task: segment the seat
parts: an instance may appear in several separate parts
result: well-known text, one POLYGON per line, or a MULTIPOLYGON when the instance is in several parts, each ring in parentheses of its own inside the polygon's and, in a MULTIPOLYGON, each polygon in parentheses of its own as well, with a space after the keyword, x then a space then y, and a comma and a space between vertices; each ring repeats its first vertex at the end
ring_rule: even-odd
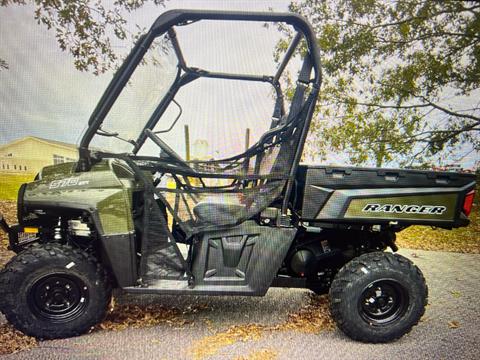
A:
POLYGON ((222 225, 235 223, 242 215, 246 210, 246 206, 238 203, 219 202, 219 199, 207 199, 196 204, 192 209, 198 223, 221 226, 222 225))

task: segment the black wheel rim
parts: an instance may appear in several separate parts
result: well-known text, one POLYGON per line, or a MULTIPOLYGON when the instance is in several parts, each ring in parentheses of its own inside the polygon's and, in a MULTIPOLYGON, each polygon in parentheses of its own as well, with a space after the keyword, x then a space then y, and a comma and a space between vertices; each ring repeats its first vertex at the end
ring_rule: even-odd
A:
POLYGON ((71 321, 81 315, 85 309, 88 303, 89 297, 88 289, 85 283, 78 277, 68 274, 53 274, 44 276, 35 281, 28 294, 28 302, 31 310, 38 318, 57 323, 61 323, 71 321))
POLYGON ((392 323, 404 315, 408 307, 408 294, 406 290, 398 281, 390 279, 383 279, 371 283, 366 287, 364 289, 359 301, 359 309, 361 317, 367 322, 372 325, 378 325, 380 326, 392 323))

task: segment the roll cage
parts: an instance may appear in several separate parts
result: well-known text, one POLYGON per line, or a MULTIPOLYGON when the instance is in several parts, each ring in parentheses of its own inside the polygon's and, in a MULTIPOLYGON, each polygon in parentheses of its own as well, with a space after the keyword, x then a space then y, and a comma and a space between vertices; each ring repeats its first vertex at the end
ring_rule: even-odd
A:
MULTIPOLYGON (((148 32, 141 36, 122 65, 115 74, 89 119, 88 126, 79 146, 79 160, 76 171, 87 171, 95 161, 104 158, 120 158, 128 163, 141 179, 143 177, 142 170, 148 170, 171 174, 176 183, 176 190, 165 190, 176 193, 176 201, 187 193, 191 197, 203 192, 228 194, 235 193, 237 197, 243 196, 246 203, 261 204, 257 206, 247 206, 248 211, 241 216, 235 216, 235 221, 227 221, 223 224, 209 224, 217 227, 222 225, 229 226, 238 224, 258 212, 263 210, 273 201, 283 194, 281 210, 282 216, 286 216, 295 173, 300 160, 321 82, 320 60, 319 53, 313 30, 303 17, 290 13, 178 10, 170 10, 159 16, 148 32), (271 84, 276 91, 276 100, 270 129, 253 145, 244 152, 230 158, 208 161, 183 161, 152 131, 181 87, 202 77, 209 78, 263 82, 271 84), (292 26, 296 31, 274 75, 258 75, 218 72, 190 67, 182 52, 174 27, 187 25, 201 20, 244 21, 283 23, 292 26), (101 126, 105 118, 154 40, 167 33, 178 59, 177 76, 167 93, 160 101, 144 126, 143 130, 133 144, 133 154, 125 155, 90 150, 90 141, 97 134, 102 134, 101 126), (306 49, 303 55, 303 63, 296 82, 297 86, 286 114, 280 80, 287 65, 297 49, 302 39, 305 39, 306 49), (167 155, 167 159, 154 157, 138 156, 138 152, 149 136, 167 155), (229 185, 217 186, 206 186, 204 180, 209 178, 233 180, 229 185), (262 202, 258 197, 247 195, 254 191, 269 193, 262 202), (191 180, 192 176, 197 178, 201 186, 192 186, 191 180)), ((181 225, 182 221, 178 215, 178 205, 164 200, 166 206, 181 225)), ((202 215, 192 213, 189 208, 190 220, 182 222, 186 224, 197 221, 202 215)), ((153 188, 152 191, 165 200, 165 193, 153 188)), ((149 183, 149 179, 143 178, 144 182, 149 183)), ((198 198, 193 202, 198 205, 198 198)))
MULTIPOLYGON (((82 163, 88 160, 88 150, 90 142, 102 124, 106 116, 155 38, 167 33, 171 40, 178 58, 179 66, 177 77, 166 96, 162 99, 146 124, 144 128, 152 130, 174 97, 179 88, 200 77, 266 82, 273 85, 277 93, 277 102, 275 106, 275 116, 283 113, 283 100, 279 80, 298 45, 303 36, 306 40, 308 51, 306 57, 311 63, 314 73, 314 79, 307 79, 306 83, 311 83, 315 88, 319 88, 321 81, 320 61, 318 48, 313 30, 303 17, 290 13, 247 12, 225 11, 171 10, 160 15, 147 33, 141 36, 122 65, 118 70, 92 113, 88 122, 88 128, 80 143, 80 157, 82 163), (271 22, 285 23, 294 27, 297 32, 277 69, 275 75, 256 75, 213 72, 188 66, 184 57, 173 27, 189 24, 201 20, 244 21, 271 22)), ((137 140, 133 153, 137 153, 146 139, 146 135, 142 134, 137 140)))

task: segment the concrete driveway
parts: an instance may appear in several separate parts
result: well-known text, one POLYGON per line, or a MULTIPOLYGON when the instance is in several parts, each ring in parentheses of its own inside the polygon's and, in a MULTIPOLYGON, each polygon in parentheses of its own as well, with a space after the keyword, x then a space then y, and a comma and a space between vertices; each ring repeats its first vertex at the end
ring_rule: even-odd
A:
POLYGON ((139 297, 123 296, 118 300, 123 303, 155 303, 183 309, 202 304, 202 310, 186 316, 190 323, 177 327, 166 324, 149 328, 131 329, 116 332, 101 331, 71 339, 41 342, 38 347, 12 355, 5 355, 2 359, 200 359, 382 359, 478 359, 480 348, 480 255, 436 252, 415 250, 403 250, 399 252, 412 259, 423 271, 427 280, 430 294, 428 307, 422 321, 410 333, 394 343, 373 345, 351 341, 338 330, 322 331, 318 334, 306 333, 300 330, 271 330, 271 326, 285 321, 290 313, 297 311, 309 301, 309 292, 303 290, 271 289, 264 298, 221 297, 183 297, 167 296, 157 297, 145 296, 139 297), (270 326, 267 330, 249 340, 230 340, 222 335, 232 326, 254 323, 270 326), (201 356, 201 352, 191 351, 207 345, 210 339, 222 343, 211 356, 201 356), (204 339, 216 333, 216 337, 204 339))

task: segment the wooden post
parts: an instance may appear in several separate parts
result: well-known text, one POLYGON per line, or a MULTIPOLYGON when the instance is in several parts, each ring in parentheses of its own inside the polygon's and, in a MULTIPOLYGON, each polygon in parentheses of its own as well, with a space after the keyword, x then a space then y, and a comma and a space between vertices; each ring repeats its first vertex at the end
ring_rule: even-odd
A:
POLYGON ((245 140, 245 149, 246 151, 249 147, 250 139, 250 128, 248 128, 246 129, 245 140))
POLYGON ((189 133, 189 129, 188 125, 186 125, 184 126, 185 136, 185 145, 186 161, 190 161, 190 144, 189 133))

